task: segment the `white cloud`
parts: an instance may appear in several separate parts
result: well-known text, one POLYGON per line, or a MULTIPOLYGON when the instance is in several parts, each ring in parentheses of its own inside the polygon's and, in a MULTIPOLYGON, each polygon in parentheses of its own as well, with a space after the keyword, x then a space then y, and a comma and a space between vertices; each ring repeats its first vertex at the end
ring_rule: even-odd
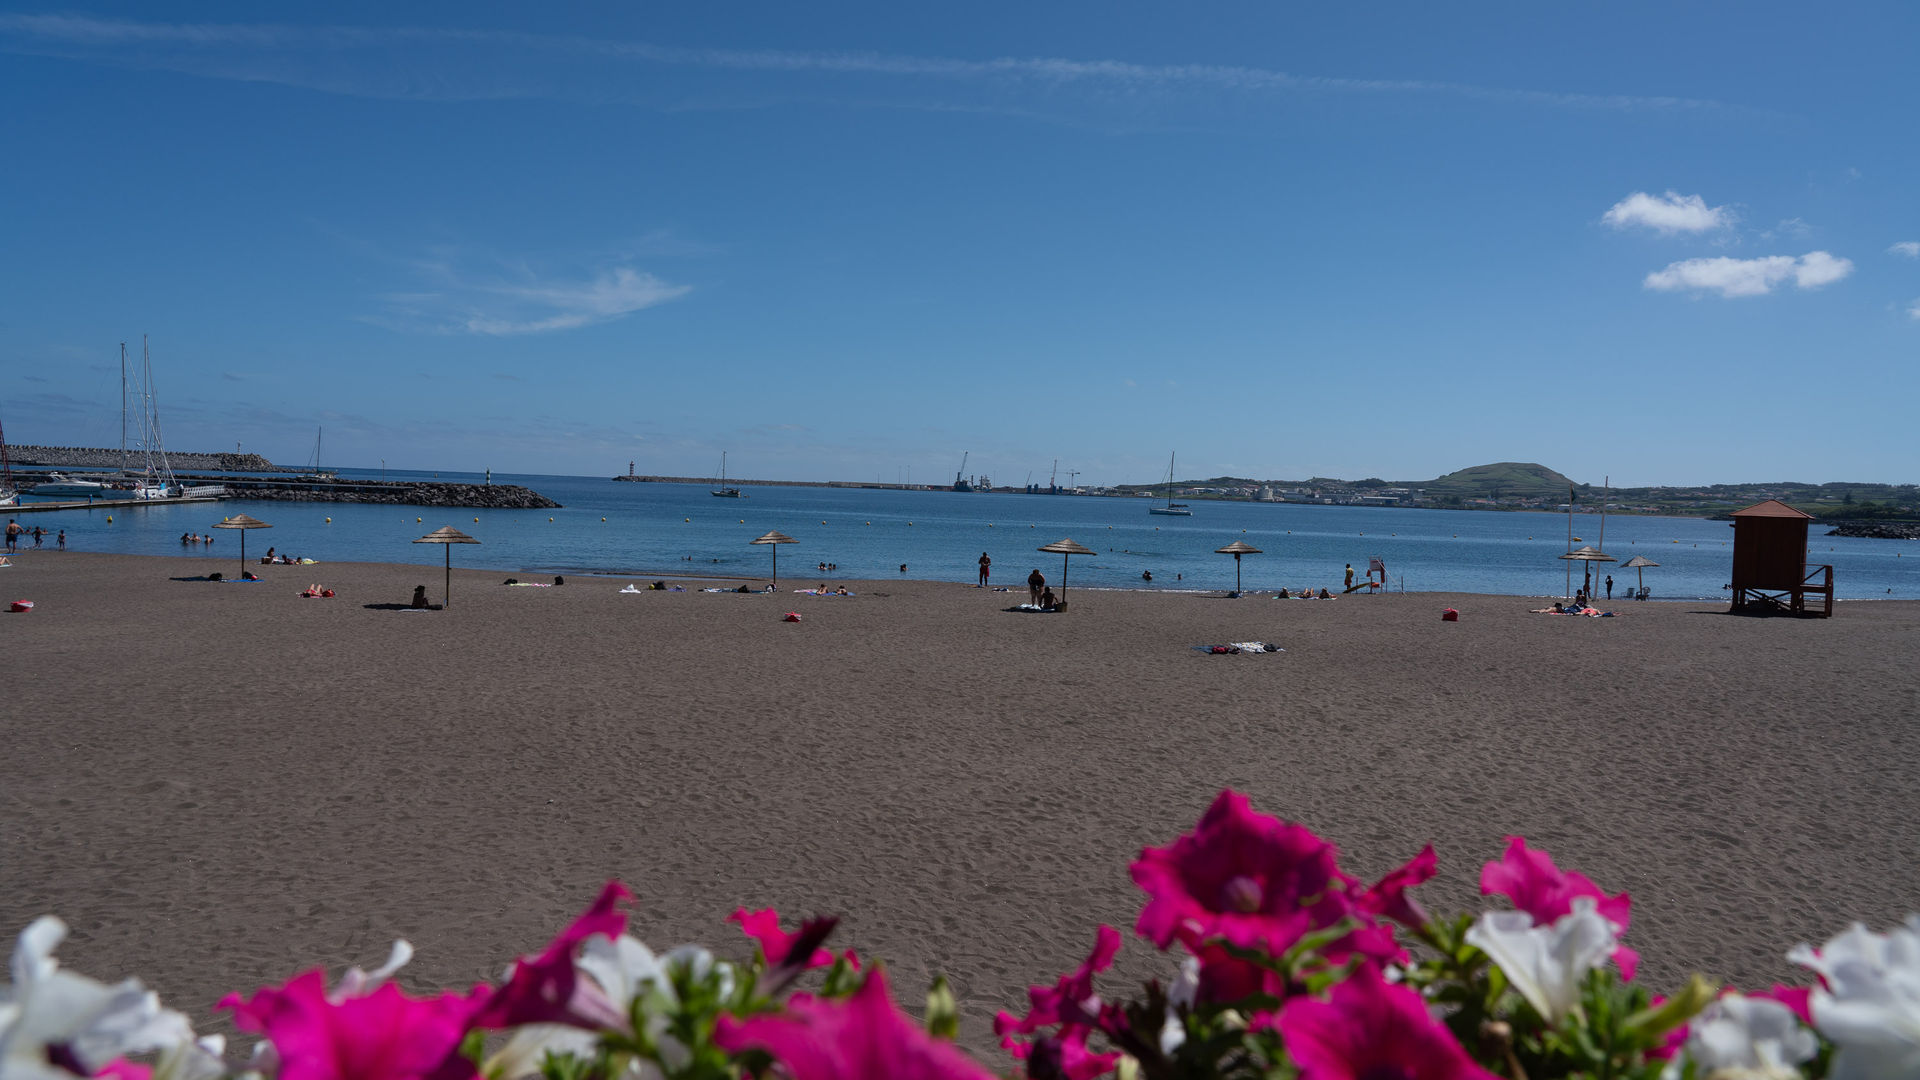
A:
POLYGON ((1704 232, 1731 226, 1738 217, 1729 207, 1708 207, 1701 195, 1683 196, 1669 189, 1664 195, 1659 196, 1637 191, 1611 207, 1602 217, 1602 222, 1618 229, 1639 226, 1650 228, 1663 234, 1704 232))
POLYGON ((584 279, 551 278, 528 266, 492 260, 491 272, 468 268, 477 260, 471 253, 449 251, 407 264, 437 288, 428 291, 386 293, 386 314, 363 317, 363 321, 404 332, 458 333, 505 336, 563 331, 616 320, 632 313, 677 299, 691 291, 691 286, 676 285, 630 267, 616 266, 584 279))
POLYGON ((1892 244, 1886 251, 1890 254, 1910 258, 1920 258, 1920 241, 1903 241, 1892 244))
POLYGON ((1676 262, 1645 277, 1644 288, 1658 291, 1716 292, 1724 298, 1764 295, 1771 293, 1775 287, 1790 281, 1799 289, 1816 289, 1846 278, 1853 270, 1853 262, 1824 251, 1815 251, 1796 258, 1782 255, 1745 259, 1725 257, 1699 258, 1676 262))
POLYGON ((1912 320, 1920 321, 1920 298, 1917 298, 1910 303, 1906 309, 1907 313, 1912 320))
POLYGON ((645 273, 622 267, 602 274, 587 282, 539 282, 482 286, 478 290, 505 298, 518 310, 534 312, 531 317, 505 317, 476 313, 466 320, 464 328, 470 332, 499 336, 570 329, 610 320, 678 298, 691 290, 688 286, 675 286, 645 273))

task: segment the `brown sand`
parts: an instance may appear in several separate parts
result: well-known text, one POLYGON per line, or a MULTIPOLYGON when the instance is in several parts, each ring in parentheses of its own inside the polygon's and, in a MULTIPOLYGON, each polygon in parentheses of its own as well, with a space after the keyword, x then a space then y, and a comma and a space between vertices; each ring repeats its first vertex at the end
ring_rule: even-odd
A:
MULTIPOLYGON (((1306 822, 1340 845, 1349 870, 1369 880, 1434 841, 1443 869, 1426 898, 1435 911, 1477 906, 1477 871, 1516 832, 1635 902, 1631 935, 1655 988, 1698 969, 1750 986, 1796 975, 1782 954, 1859 918, 1881 928, 1920 907, 1918 603, 1845 603, 1832 621, 1736 618, 1712 604, 1624 604, 1610 621, 1527 615, 1528 599, 1436 594, 1301 601, 1074 590, 1068 615, 1007 614, 1022 595, 923 581, 852 583, 857 598, 616 592, 625 580, 574 578, 564 588, 500 588, 501 572, 455 572, 452 609, 427 615, 368 610, 426 583, 438 599, 441 570, 363 564, 260 568, 265 584, 170 581, 209 569, 207 561, 35 552, 0 573, 6 597, 38 600, 32 615, 1 615, 0 934, 51 911, 74 925, 66 962, 100 978, 138 974, 196 1018, 223 992, 278 980, 309 964, 377 963, 396 935, 418 947, 406 981, 419 988, 493 977, 513 954, 537 949, 612 876, 641 894, 635 933, 658 948, 693 940, 745 954, 725 915, 739 904, 845 916, 837 942, 888 960, 909 1003, 934 970, 952 975, 975 1049, 990 1046, 989 1017, 1081 958, 1101 920, 1129 929, 1139 905, 1126 862, 1187 828, 1222 785, 1247 790, 1258 808, 1306 822), (1278 641, 1283 654, 1207 657, 1188 646, 1244 638, 1278 641), (339 591, 330 601, 294 595, 312 580, 339 591)), ((1171 967, 1131 938, 1120 974, 1139 978, 1171 967)))

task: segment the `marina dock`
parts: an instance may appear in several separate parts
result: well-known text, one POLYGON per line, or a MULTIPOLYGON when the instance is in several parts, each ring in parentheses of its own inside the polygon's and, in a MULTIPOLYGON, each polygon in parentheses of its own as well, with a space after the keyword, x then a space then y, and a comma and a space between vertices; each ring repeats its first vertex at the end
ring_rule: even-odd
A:
POLYGON ((135 499, 51 501, 45 502, 22 502, 15 506, 0 507, 0 512, 9 515, 68 510, 138 508, 162 505, 171 505, 218 502, 228 496, 193 496, 161 499, 135 499))

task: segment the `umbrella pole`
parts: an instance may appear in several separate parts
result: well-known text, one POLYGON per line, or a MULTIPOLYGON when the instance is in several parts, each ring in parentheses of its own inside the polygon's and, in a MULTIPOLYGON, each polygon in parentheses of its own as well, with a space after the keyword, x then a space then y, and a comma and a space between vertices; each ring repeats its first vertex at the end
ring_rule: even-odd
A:
POLYGON ((241 533, 240 550, 240 571, 243 577, 246 571, 246 567, 244 547, 244 539, 246 534, 246 530, 237 530, 241 533))
POLYGON ((1068 569, 1070 558, 1070 554, 1063 554, 1063 566, 1062 579, 1061 600, 1065 599, 1067 588, 1068 569))
POLYGON ((778 544, 769 544, 772 552, 773 579, 772 584, 777 589, 777 560, 778 544))
POLYGON ((442 544, 445 557, 445 568, 443 588, 443 607, 450 606, 450 544, 442 544))
POLYGON ((1235 593, 1241 592, 1241 553, 1235 552, 1236 570, 1236 586, 1235 593))

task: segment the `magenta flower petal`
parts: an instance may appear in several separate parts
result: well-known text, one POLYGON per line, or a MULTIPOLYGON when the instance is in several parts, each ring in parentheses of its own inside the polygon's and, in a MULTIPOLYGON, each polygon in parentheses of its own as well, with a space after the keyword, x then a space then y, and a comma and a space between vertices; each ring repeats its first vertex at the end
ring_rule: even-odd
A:
POLYGON ((217 1007, 231 1010, 236 1028, 264 1034, 272 1043, 281 1062, 279 1080, 470 1080, 478 1075, 472 1062, 459 1053, 460 1043, 472 1025, 477 1003, 486 999, 483 987, 472 996, 446 994, 426 999, 409 998, 391 981, 362 996, 333 1001, 327 996, 323 971, 316 969, 295 977, 281 988, 261 988, 249 1001, 230 994, 217 1007))
POLYGON ((1500 1080, 1471 1061, 1448 1029, 1433 1020, 1417 991, 1388 983, 1370 963, 1332 987, 1325 1001, 1297 996, 1283 1007, 1276 1022, 1289 1055, 1301 1071, 1301 1080, 1369 1080, 1391 1077, 1395 1080, 1500 1080))
POLYGON ((1059 1077, 1065 1080, 1093 1080, 1114 1070, 1122 1055, 1116 1052, 1098 1053, 1089 1050, 1085 1043, 1089 1028, 1071 1028, 1063 1034, 1046 1037, 1035 1042, 1029 1055, 1023 1055, 1029 1063, 1025 1075, 1059 1077))
POLYGON ((592 981, 579 979, 574 961, 586 939, 597 934, 616 939, 625 932, 629 916, 619 905, 634 895, 618 881, 609 881, 589 908, 550 942, 546 949, 536 957, 522 957, 515 962, 507 985, 496 991, 476 1018, 477 1027, 492 1030, 532 1023, 553 1023, 593 1030, 624 1025, 627 1021, 592 981))
POLYGON ((1763 998, 1776 1001, 1792 1010, 1802 1023, 1810 1027, 1813 1023, 1810 1005, 1811 1001, 1812 989, 1807 987, 1792 987, 1776 982, 1769 990, 1750 992, 1746 996, 1756 998, 1763 998))
POLYGON ((1636 950, 1623 945, 1615 948, 1611 954, 1611 958, 1624 981, 1632 981, 1636 973, 1640 955, 1636 950))
POLYGON ((714 1043, 725 1051, 736 1054, 751 1048, 763 1049, 780 1061, 794 1080, 988 1080, 993 1075, 950 1043, 931 1037, 892 1002, 883 971, 875 970, 856 993, 843 1001, 823 1001, 806 994, 793 994, 784 1013, 755 1015, 742 1021, 723 1014, 715 1031, 714 1043))
POLYGON ((1215 936, 1237 946, 1281 953, 1307 931, 1332 925, 1353 910, 1348 890, 1352 883, 1336 866, 1337 849, 1307 828, 1252 811, 1244 794, 1223 790, 1192 831, 1165 848, 1146 848, 1130 867, 1132 878, 1149 895, 1135 930, 1164 950, 1176 939, 1190 947, 1215 936))
POLYGON ((1034 986, 1029 988, 1030 1011, 1025 1019, 1015 1019, 1010 1013, 1002 1012, 995 1019, 995 1032, 1003 1037, 1003 1045, 1011 1047, 1013 1034, 1026 1034, 1064 1022, 1079 1025, 1090 1025, 1097 1019, 1098 1003, 1093 988, 1093 975, 1110 967, 1120 947, 1121 936, 1118 930, 1103 924, 1097 932, 1094 950, 1074 971, 1060 977, 1052 987, 1034 986))
MULTIPOLYGON (((776 909, 768 908, 750 912, 743 907, 737 909, 727 919, 740 925, 744 934, 758 943, 769 968, 778 967, 785 963, 795 940, 800 934, 789 934, 781 930, 776 909)), ((824 948, 815 948, 804 965, 807 969, 831 966, 834 961, 833 953, 824 948)), ((857 969, 857 961, 852 965, 857 969)))
POLYGON ((153 1072, 152 1067, 122 1058, 115 1058, 93 1073, 94 1080, 151 1080, 153 1072))
POLYGON ((1437 855, 1430 843, 1406 864, 1390 873, 1356 899, 1357 909, 1371 916, 1388 918, 1413 929, 1418 929, 1430 922, 1430 916, 1406 891, 1433 878, 1437 872, 1437 855))
POLYGON ((1483 895, 1501 894, 1509 897, 1515 908, 1531 915, 1538 926, 1553 923, 1571 912, 1573 899, 1581 895, 1595 898, 1597 912, 1624 932, 1630 924, 1630 897, 1625 892, 1609 898, 1593 881, 1578 872, 1561 871, 1546 852, 1528 848, 1523 837, 1509 837, 1507 850, 1501 862, 1488 862, 1483 869, 1480 888, 1483 895))

